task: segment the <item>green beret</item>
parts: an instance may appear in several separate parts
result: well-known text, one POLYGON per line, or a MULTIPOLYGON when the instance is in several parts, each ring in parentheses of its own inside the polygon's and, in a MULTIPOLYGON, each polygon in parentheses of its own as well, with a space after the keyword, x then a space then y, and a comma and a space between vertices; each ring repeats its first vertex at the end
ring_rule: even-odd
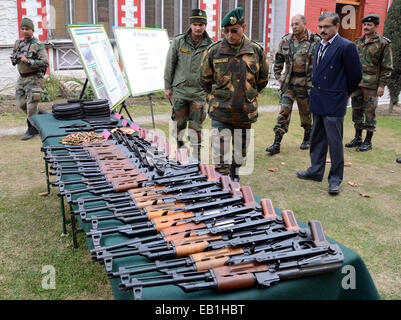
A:
POLYGON ((190 20, 190 24, 195 23, 202 23, 207 24, 207 15, 205 11, 200 9, 193 9, 191 13, 190 20))
POLYGON ((222 27, 231 26, 236 24, 243 19, 244 9, 241 7, 237 7, 239 8, 236 8, 227 13, 222 20, 221 28, 222 27))
POLYGON ((362 22, 363 23, 368 22, 372 22, 376 25, 379 25, 380 21, 380 16, 376 14, 370 14, 366 16, 362 19, 361 23, 362 22))
POLYGON ((28 18, 23 18, 20 25, 21 29, 22 27, 26 27, 34 31, 34 24, 32 20, 28 18))

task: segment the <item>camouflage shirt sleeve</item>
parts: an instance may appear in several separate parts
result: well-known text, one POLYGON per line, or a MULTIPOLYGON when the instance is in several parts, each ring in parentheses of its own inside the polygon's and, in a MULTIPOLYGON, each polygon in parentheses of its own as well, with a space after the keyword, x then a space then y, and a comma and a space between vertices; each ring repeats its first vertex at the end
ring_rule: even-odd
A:
POLYGON ((165 66, 164 75, 165 89, 167 90, 172 88, 172 84, 174 79, 175 68, 177 61, 177 43, 176 39, 173 39, 169 48, 168 53, 166 58, 166 62, 165 66))
POLYGON ((204 91, 208 93, 211 93, 213 84, 214 74, 213 65, 211 57, 211 51, 212 51, 209 47, 209 49, 205 51, 202 59, 200 71, 200 84, 204 91))
POLYGON ((283 40, 281 40, 279 46, 278 50, 275 56, 274 67, 274 76, 276 80, 279 80, 281 78, 281 74, 284 68, 285 62, 285 56, 283 50, 283 40))
POLYGON ((260 58, 259 65, 260 63, 259 75, 257 83, 257 88, 258 92, 265 88, 268 83, 269 77, 269 62, 267 57, 263 50, 260 50, 260 58))
POLYGON ((46 50, 45 46, 42 42, 38 42, 37 44, 38 48, 37 55, 35 59, 28 59, 29 63, 33 66, 37 66, 41 68, 47 68, 49 64, 48 56, 46 50))
POLYGON ((380 70, 379 79, 379 87, 380 87, 384 88, 388 83, 392 73, 393 69, 393 60, 391 44, 387 43, 384 48, 382 61, 380 70))

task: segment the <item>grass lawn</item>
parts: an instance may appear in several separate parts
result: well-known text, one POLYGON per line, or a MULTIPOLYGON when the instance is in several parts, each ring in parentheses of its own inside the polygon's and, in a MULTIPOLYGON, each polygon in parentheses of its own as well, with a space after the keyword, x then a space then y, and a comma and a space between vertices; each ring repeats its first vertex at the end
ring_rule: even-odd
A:
MULTIPOLYGON (((303 136, 296 110, 289 131, 284 137, 280 154, 268 156, 265 151, 266 146, 273 142, 273 127, 278 113, 261 113, 258 122, 254 125, 255 139, 254 169, 252 174, 241 176, 241 184, 251 186, 256 195, 272 199, 276 207, 293 210, 298 220, 305 223, 310 219, 320 220, 328 236, 356 251, 364 260, 383 299, 401 299, 401 257, 399 253, 401 244, 401 165, 394 160, 401 155, 401 121, 400 112, 395 116, 383 115, 386 107, 380 107, 378 119, 378 129, 373 139, 373 150, 365 153, 345 149, 345 161, 347 165, 340 195, 335 198, 327 194, 327 172, 322 183, 298 180, 295 175, 296 170, 305 170, 310 163, 308 152, 298 149, 303 136), (270 172, 268 168, 278 168, 278 172, 270 172)), ((113 299, 112 291, 102 266, 92 262, 85 244, 85 234, 79 234, 79 249, 73 249, 71 236, 62 236, 59 201, 54 188, 48 197, 40 194, 46 191, 43 155, 40 151, 41 143, 38 137, 26 142, 19 141, 20 136, 1 136, 0 144, 0 298, 5 299, 113 299), (46 274, 42 274, 42 268, 47 265, 54 266, 56 271, 56 290, 44 290, 41 282, 46 274)), ((0 114, 0 129, 25 124, 25 117, 11 112, 0 114)), ((344 142, 348 142, 354 135, 349 109, 345 121, 344 142)), ((155 109, 160 113, 168 113, 171 107, 154 99, 155 109)), ((168 132, 168 123, 157 123, 157 128, 168 132)), ((210 128, 210 120, 206 120, 205 128, 210 128)), ((152 127, 150 123, 144 127, 152 127)), ((142 109, 141 115, 146 115, 142 109)))

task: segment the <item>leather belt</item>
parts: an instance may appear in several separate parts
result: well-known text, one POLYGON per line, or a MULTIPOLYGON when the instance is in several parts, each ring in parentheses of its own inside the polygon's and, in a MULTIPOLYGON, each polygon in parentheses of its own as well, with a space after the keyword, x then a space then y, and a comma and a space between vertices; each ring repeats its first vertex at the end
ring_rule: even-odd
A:
POLYGON ((35 75, 36 75, 40 72, 32 72, 30 73, 21 74, 20 72, 20 76, 24 78, 27 77, 35 75))
POLYGON ((293 72, 292 71, 291 76, 300 77, 306 77, 306 73, 305 72, 303 73, 293 72))

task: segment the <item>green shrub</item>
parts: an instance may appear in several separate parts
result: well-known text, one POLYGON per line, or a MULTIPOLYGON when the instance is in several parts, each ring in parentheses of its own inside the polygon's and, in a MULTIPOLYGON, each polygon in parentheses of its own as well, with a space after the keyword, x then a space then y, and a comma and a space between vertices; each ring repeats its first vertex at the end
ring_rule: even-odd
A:
MULTIPOLYGON (((74 85, 70 85, 70 90, 71 88, 73 92, 76 92, 74 98, 79 98, 83 88, 85 82, 77 78, 72 78, 67 81, 71 82, 75 82, 75 84, 74 85)), ((95 95, 93 90, 90 84, 90 82, 88 82, 84 93, 82 99, 95 99, 95 95)))
POLYGON ((56 77, 55 76, 50 74, 50 75, 45 77, 43 82, 41 95, 40 100, 42 102, 48 102, 55 101, 57 97, 60 87, 60 80, 56 77))

